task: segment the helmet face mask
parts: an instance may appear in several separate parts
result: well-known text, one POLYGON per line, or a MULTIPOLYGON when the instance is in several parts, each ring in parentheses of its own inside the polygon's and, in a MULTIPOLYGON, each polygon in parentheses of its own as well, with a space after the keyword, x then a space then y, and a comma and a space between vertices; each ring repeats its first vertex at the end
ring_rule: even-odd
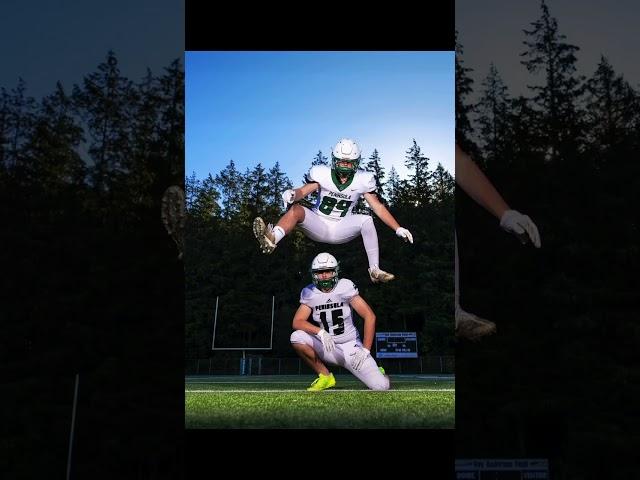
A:
POLYGON ((336 173, 337 175, 342 176, 350 176, 354 174, 357 170, 360 162, 360 158, 355 160, 338 158, 332 155, 332 168, 336 173), (340 165, 337 163, 347 161, 351 163, 351 167, 340 165))
POLYGON ((351 139, 343 138, 335 145, 332 151, 332 169, 340 176, 351 176, 357 171, 361 158, 361 150, 357 143, 351 139), (338 165, 341 161, 350 162, 351 166, 338 165))
POLYGON ((336 286, 339 280, 339 265, 335 257, 327 253, 321 253, 314 258, 310 271, 313 283, 316 287, 322 290, 331 290, 336 286), (323 278, 325 277, 321 274, 328 271, 333 272, 330 278, 323 278))
POLYGON ((330 290, 334 288, 338 281, 338 274, 336 270, 321 270, 319 271, 312 271, 311 273, 313 282, 319 289, 324 290, 330 290), (329 278, 321 278, 321 272, 331 271, 334 274, 329 278))

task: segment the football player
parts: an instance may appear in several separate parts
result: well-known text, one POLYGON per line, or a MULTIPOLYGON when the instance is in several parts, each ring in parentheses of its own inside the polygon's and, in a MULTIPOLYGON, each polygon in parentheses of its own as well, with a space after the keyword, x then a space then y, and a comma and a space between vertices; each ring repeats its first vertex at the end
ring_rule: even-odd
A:
POLYGON ((328 371, 326 364, 343 366, 372 390, 388 390, 390 386, 390 379, 378 365, 370 353, 374 338, 376 317, 371 308, 359 294, 358 290, 352 281, 345 278, 339 278, 339 266, 335 257, 328 253, 321 253, 313 259, 311 267, 312 282, 300 292, 300 305, 294 316, 292 326, 294 330, 290 337, 290 341, 295 351, 318 375, 307 391, 319 391, 336 386, 334 375, 328 371), (352 308, 364 319, 364 341, 360 339, 359 333, 353 322, 352 308))
POLYGON ((332 149, 332 166, 314 165, 309 172, 310 183, 296 189, 285 190, 282 195, 285 208, 293 204, 277 223, 275 227, 266 224, 262 218, 258 217, 254 220, 253 230, 263 253, 272 253, 280 241, 297 226, 312 240, 330 244, 343 244, 361 235, 369 263, 368 273, 373 283, 388 282, 394 279, 394 275, 379 268, 379 250, 377 233, 372 217, 368 215, 351 214, 353 207, 361 196, 366 200, 373 212, 403 240, 413 243, 412 234, 405 228, 401 227, 385 206, 380 202, 375 193, 376 187, 374 174, 358 168, 361 158, 361 150, 357 143, 350 139, 343 138, 332 149), (317 200, 312 209, 294 203, 310 194, 318 190, 317 200))
MULTIPOLYGON (((456 143, 455 158, 456 183, 474 200, 500 220, 500 225, 504 230, 517 236, 523 244, 531 243, 537 248, 541 248, 541 241, 537 226, 528 216, 510 208, 488 179, 470 157, 456 143)), ((459 275, 457 241, 456 237, 455 246, 455 323, 456 335, 476 341, 485 335, 496 332, 495 323, 477 316, 462 309, 459 303, 459 275)))

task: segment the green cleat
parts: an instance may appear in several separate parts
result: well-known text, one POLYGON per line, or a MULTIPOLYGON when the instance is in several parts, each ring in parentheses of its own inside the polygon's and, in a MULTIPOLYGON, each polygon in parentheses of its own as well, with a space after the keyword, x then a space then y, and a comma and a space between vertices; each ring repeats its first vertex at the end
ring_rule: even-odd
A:
POLYGON ((381 365, 379 368, 380 372, 384 375, 386 375, 384 368, 381 365))
POLYGON ((334 387, 336 383, 335 379, 332 373, 328 375, 319 374, 318 378, 315 379, 309 388, 307 388, 307 391, 319 391, 334 387))

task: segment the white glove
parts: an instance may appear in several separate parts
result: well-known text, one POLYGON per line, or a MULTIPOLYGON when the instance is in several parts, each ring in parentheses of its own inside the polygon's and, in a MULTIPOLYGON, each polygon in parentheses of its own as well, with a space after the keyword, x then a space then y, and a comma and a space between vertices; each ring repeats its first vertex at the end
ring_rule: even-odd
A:
POLYGON ((370 355, 370 351, 363 347, 359 347, 349 355, 353 357, 351 361, 351 365, 354 370, 359 371, 362 366, 364 362, 370 355))
POLYGON ((397 227, 399 228, 395 231, 396 235, 402 238, 406 241, 411 242, 409 243, 413 244, 413 237, 411 233, 406 229, 402 227, 397 227))
POLYGON ((502 216, 500 222, 500 226, 507 232, 515 234, 520 240, 524 244, 530 241, 533 243, 536 248, 540 248, 541 244, 540 236, 536 226, 528 216, 514 210, 507 210, 502 216))
POLYGON ((281 196, 282 196, 284 207, 286 210, 288 205, 293 203, 294 201, 295 195, 295 191, 291 189, 289 189, 284 192, 283 192, 281 196))
POLYGON ((322 342, 325 351, 327 352, 331 352, 335 349, 335 344, 333 339, 331 335, 323 329, 319 329, 321 330, 316 334, 322 342))

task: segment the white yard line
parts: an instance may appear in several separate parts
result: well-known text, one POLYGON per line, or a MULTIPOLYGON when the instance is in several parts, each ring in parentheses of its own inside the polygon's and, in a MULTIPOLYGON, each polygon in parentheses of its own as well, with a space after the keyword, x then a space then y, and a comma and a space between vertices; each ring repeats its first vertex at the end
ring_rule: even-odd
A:
MULTIPOLYGON (((296 389, 268 390, 256 390, 236 389, 234 390, 185 390, 185 393, 289 393, 293 392, 297 393, 304 392, 307 390, 296 389)), ((456 389, 389 389, 385 392, 454 392, 456 389)), ((323 392, 374 392, 374 390, 352 389, 341 389, 337 390, 333 389, 328 389, 323 392)))
MULTIPOLYGON (((201 384, 211 384, 222 385, 229 384, 234 385, 257 384, 288 384, 295 385, 302 384, 306 384, 310 381, 307 379, 297 381, 209 381, 193 381, 187 382, 188 385, 201 384)), ((422 384, 427 383, 423 380, 398 380, 398 382, 407 383, 415 383, 422 384)))

